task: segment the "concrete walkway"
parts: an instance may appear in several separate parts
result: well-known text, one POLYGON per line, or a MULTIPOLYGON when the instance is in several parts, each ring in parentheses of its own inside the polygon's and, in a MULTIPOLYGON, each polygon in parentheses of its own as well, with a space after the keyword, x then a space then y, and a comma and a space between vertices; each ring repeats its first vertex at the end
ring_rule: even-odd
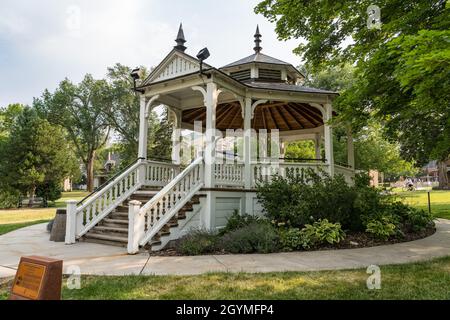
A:
POLYGON ((32 255, 46 256, 64 260, 64 273, 71 273, 69 266, 78 266, 83 274, 108 275, 151 274, 161 275, 170 274, 188 275, 209 272, 241 272, 309 271, 322 270, 364 268, 370 265, 398 264, 426 260, 437 257, 450 256, 450 220, 439 219, 437 223, 437 233, 427 238, 410 242, 367 248, 306 252, 240 255, 215 255, 188 257, 150 257, 145 253, 131 256, 126 254, 126 249, 122 248, 88 243, 79 243, 68 246, 62 243, 49 242, 49 235, 45 230, 45 223, 17 230, 0 237, 0 278, 14 275, 21 256, 32 255))

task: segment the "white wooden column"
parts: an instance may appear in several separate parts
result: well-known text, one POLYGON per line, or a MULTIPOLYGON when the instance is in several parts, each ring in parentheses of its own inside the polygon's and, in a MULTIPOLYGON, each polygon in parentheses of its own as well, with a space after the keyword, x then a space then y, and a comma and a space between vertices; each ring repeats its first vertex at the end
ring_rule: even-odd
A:
POLYGON ((215 143, 216 139, 216 116, 217 100, 219 92, 215 83, 211 82, 207 84, 205 101, 206 111, 206 131, 205 160, 205 188, 213 188, 215 185, 215 181, 214 177, 215 173, 216 147, 215 143))
POLYGON ((329 173, 332 177, 334 174, 334 165, 333 144, 333 132, 331 124, 329 124, 329 122, 332 118, 332 105, 330 104, 325 104, 324 107, 324 124, 325 154, 326 160, 329 167, 329 173))
POLYGON ((353 131, 349 128, 348 127, 347 134, 347 160, 348 160, 347 164, 353 169, 355 169, 355 161, 354 144, 352 132, 353 131))
POLYGON ((245 189, 251 189, 252 185, 251 164, 251 129, 252 107, 252 98, 245 98, 244 105, 244 148, 243 152, 244 160, 244 182, 245 189))
POLYGON ((147 158, 147 143, 148 127, 148 123, 146 115, 146 100, 145 96, 142 95, 140 98, 140 117, 139 136, 139 140, 138 157, 141 158, 147 158))
POLYGON ((280 158, 285 158, 286 146, 286 142, 281 139, 280 140, 280 158))
MULTIPOLYGON (((252 150, 251 146, 252 138, 251 126, 252 112, 252 98, 245 98, 244 103, 244 110, 243 114, 244 118, 244 123, 243 127, 244 131, 243 138, 244 136, 243 142, 244 146, 243 150, 244 162, 244 186, 246 190, 252 189, 253 180, 253 176, 251 170, 251 162, 252 158, 251 156, 252 150)), ((241 213, 253 214, 253 197, 251 193, 245 192, 245 212, 241 213)))
POLYGON ((321 159, 321 137, 319 133, 317 133, 316 132, 314 141, 315 145, 315 158, 317 159, 321 159))
POLYGON ((138 157, 147 159, 147 149, 148 127, 148 117, 154 103, 161 96, 157 95, 153 96, 147 101, 145 96, 141 94, 140 101, 140 117, 139 136, 139 140, 138 157))
POLYGON ((174 119, 173 123, 172 140, 172 151, 171 158, 173 163, 179 165, 181 162, 181 157, 180 153, 181 149, 181 110, 177 109, 170 109, 170 112, 172 112, 174 119))

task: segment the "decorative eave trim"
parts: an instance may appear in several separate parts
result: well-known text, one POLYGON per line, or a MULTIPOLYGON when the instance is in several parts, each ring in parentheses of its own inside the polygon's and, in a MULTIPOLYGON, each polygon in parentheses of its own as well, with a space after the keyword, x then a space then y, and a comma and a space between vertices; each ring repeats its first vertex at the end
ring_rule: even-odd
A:
MULTIPOLYGON (((149 75, 142 83, 138 88, 138 89, 146 86, 152 84, 151 81, 155 79, 158 74, 162 71, 167 64, 174 56, 178 56, 187 60, 191 62, 192 63, 200 65, 200 64, 199 60, 193 57, 186 53, 176 49, 172 49, 168 55, 159 63, 157 67, 155 67, 149 75)), ((205 63, 204 64, 204 68, 212 68, 211 66, 205 63)), ((166 79, 162 81, 166 81, 171 79, 166 79)), ((187 75, 189 74, 184 74, 187 75)))

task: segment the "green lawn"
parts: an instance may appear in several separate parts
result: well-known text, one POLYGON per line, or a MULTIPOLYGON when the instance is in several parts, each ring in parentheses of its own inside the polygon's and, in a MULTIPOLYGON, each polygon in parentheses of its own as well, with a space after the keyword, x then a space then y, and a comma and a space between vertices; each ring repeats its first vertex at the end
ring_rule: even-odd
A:
POLYGON ((56 211, 56 207, 64 207, 67 200, 71 199, 80 200, 88 194, 85 192, 75 191, 73 192, 64 192, 62 198, 56 201, 54 207, 50 208, 35 208, 31 209, 27 208, 16 209, 0 210, 0 235, 4 234, 11 231, 34 224, 43 223, 54 218, 56 211))
MULTIPOLYGON (((366 286, 367 275, 365 269, 337 271, 304 272, 262 273, 255 274, 243 273, 217 273, 194 276, 127 276, 117 277, 95 276, 82 276, 81 290, 70 290, 63 287, 63 299, 74 299, 78 300, 93 299, 232 299, 383 299, 450 299, 450 257, 427 262, 381 267, 381 290, 368 290, 366 286)), ((0 299, 6 299, 11 281, 0 286, 0 299)))
MULTIPOLYGON (((431 209, 432 212, 436 217, 450 219, 450 191, 443 191, 438 190, 434 191, 430 191, 431 209)), ((399 197, 407 204, 421 209, 428 210, 428 198, 427 191, 415 191, 411 192, 398 192, 399 197)))

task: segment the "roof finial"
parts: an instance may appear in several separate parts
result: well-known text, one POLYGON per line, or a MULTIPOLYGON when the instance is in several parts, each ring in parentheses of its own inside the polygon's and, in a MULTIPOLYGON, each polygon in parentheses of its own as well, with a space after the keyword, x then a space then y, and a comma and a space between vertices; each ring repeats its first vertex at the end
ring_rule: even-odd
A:
POLYGON ((260 45, 261 41, 262 43, 261 37, 262 37, 259 30, 259 25, 257 25, 257 27, 256 32, 254 36, 255 40, 255 45, 254 49, 256 53, 260 53, 262 49, 262 47, 260 45))
POLYGON ((183 29, 182 23, 180 23, 179 31, 178 32, 177 39, 175 40, 177 44, 174 48, 180 51, 184 52, 186 50, 186 46, 185 48, 184 44, 186 42, 183 29))

